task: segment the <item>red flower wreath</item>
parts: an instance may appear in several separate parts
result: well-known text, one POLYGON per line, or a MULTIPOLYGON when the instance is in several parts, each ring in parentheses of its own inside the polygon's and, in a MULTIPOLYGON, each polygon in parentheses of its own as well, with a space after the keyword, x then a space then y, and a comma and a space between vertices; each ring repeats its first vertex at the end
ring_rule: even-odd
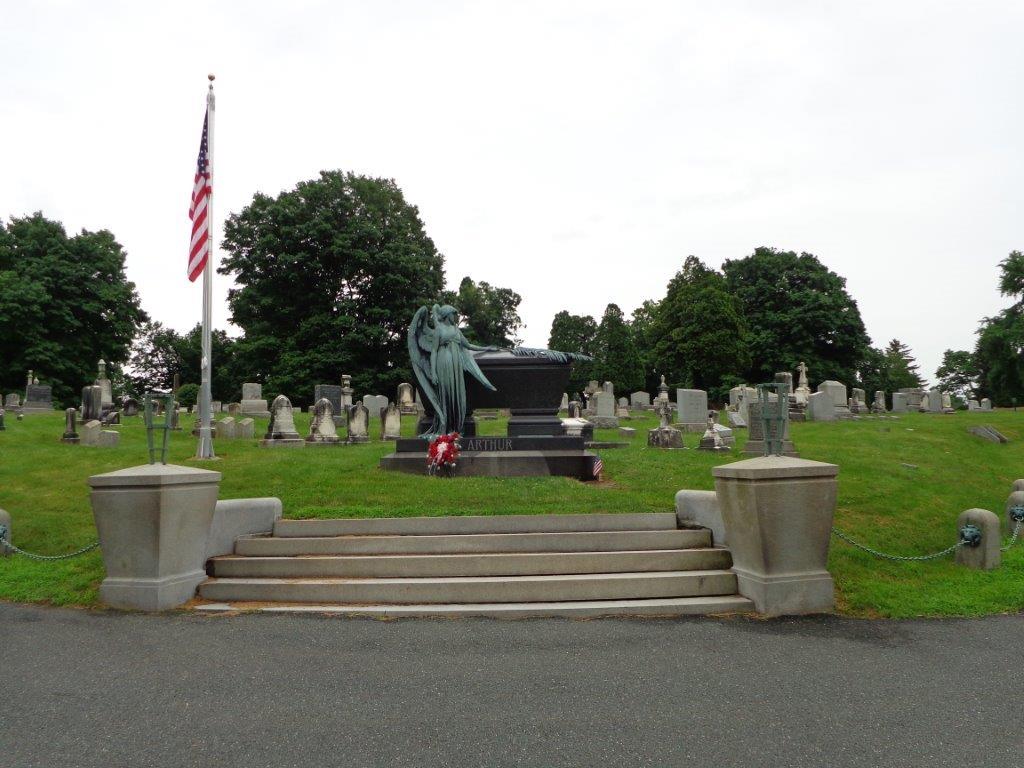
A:
POLYGON ((428 473, 433 475, 443 471, 451 474, 456 466, 460 453, 459 432, 453 432, 446 435, 439 436, 430 443, 427 456, 428 473))

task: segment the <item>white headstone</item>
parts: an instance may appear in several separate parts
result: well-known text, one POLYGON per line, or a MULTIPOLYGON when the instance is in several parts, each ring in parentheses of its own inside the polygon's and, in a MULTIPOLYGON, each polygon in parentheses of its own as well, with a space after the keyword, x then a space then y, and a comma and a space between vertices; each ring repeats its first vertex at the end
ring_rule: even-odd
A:
POLYGON ((348 437, 348 443, 363 443, 367 442, 369 438, 368 434, 369 412, 365 405, 360 402, 350 408, 347 427, 348 437))
POLYGON ((677 421, 682 424, 705 430, 708 417, 708 400, 706 391, 695 389, 676 389, 677 401, 677 421))
POLYGON ((630 407, 639 409, 650 407, 651 401, 649 393, 641 391, 630 394, 630 407))
POLYGON ((829 393, 825 391, 820 391, 811 394, 808 398, 807 410, 806 415, 808 420, 815 421, 834 421, 836 417, 834 401, 829 393))
POLYGON ((832 380, 828 380, 820 383, 818 387, 818 392, 822 392, 828 394, 833 403, 833 407, 843 409, 848 408, 847 388, 843 383, 832 380))
POLYGON ((393 403, 387 406, 383 411, 381 415, 381 439, 385 441, 396 440, 401 437, 401 416, 400 409, 393 403))
POLYGON ((254 420, 251 418, 243 418, 236 424, 236 437, 240 439, 253 439, 255 434, 254 425, 254 420))
POLYGON ((234 439, 236 436, 236 423, 234 418, 229 416, 219 420, 215 424, 215 438, 220 439, 234 439))
POLYGON ((909 399, 907 393, 901 392, 894 392, 892 395, 892 413, 904 413, 908 411, 909 405, 909 399))
POLYGON ((328 443, 335 444, 340 442, 333 418, 333 406, 330 400, 326 398, 320 398, 313 407, 313 413, 310 424, 310 431, 306 441, 310 443, 326 444, 328 443))
POLYGON ((362 405, 367 409, 368 413, 371 418, 380 418, 381 411, 388 407, 389 401, 387 397, 382 395, 364 395, 362 398, 362 405))
POLYGON ((101 430, 101 423, 97 420, 90 420, 81 426, 79 430, 80 444, 86 446, 94 446, 98 445, 99 438, 99 434, 101 430))

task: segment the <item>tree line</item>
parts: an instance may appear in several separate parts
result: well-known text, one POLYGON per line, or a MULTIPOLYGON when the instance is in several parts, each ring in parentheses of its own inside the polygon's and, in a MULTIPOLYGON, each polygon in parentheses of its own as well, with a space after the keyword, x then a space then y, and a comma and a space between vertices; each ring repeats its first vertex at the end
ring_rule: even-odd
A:
MULTIPOLYGON (((263 382, 266 397, 282 392, 304 404, 316 383, 335 383, 343 372, 352 375, 355 391, 390 393, 411 375, 405 347, 407 323, 418 306, 441 301, 461 310, 467 338, 478 344, 518 345, 520 294, 465 276, 454 290, 445 290, 444 257, 428 235, 418 212, 393 180, 325 170, 319 176, 273 196, 257 193, 248 205, 227 217, 219 272, 235 280, 227 299, 232 323, 242 331, 236 339, 219 329, 213 333, 213 398, 228 401, 239 399, 243 381, 263 382)), ((575 366, 569 391, 578 393, 590 379, 614 381, 618 392, 656 391, 662 375, 669 386, 706 389, 720 402, 734 384, 770 381, 775 373, 806 361, 814 384, 826 379, 888 392, 924 384, 910 349, 896 338, 880 349, 873 346, 844 280, 813 255, 761 247, 716 269, 689 255, 658 298, 648 300, 627 316, 617 304, 609 303, 600 319, 563 310, 552 319, 549 347, 589 355, 595 361, 575 366)), ((182 334, 150 319, 125 273, 124 250, 108 230, 67 235, 62 225, 37 214, 0 223, 0 392, 22 391, 29 368, 53 386, 56 401, 75 405, 81 386, 94 380, 97 360, 105 358, 117 391, 135 395, 170 388, 177 374, 182 402, 190 405, 199 383, 200 327, 182 334)), ((1024 255, 1016 251, 1001 263, 1000 290, 1016 303, 981 322, 974 351, 948 350, 936 375, 945 390, 958 397, 989 397, 1002 406, 1024 398, 1024 255)))

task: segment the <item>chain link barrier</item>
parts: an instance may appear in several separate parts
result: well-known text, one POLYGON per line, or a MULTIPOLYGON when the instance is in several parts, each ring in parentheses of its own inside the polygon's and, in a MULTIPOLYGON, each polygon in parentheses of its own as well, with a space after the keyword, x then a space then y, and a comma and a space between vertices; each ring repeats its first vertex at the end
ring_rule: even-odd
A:
POLYGON ((855 547, 871 554, 877 557, 893 561, 903 562, 916 561, 925 561, 939 558, 954 552, 961 547, 969 543, 963 539, 961 539, 951 546, 943 550, 933 553, 925 555, 910 556, 894 555, 881 552, 858 542, 834 527, 831 532, 838 538, 855 547))
POLYGON ((1005 552, 1015 545, 1018 540, 1021 529, 1024 524, 1024 521, 1018 520, 1015 524, 1009 543, 1002 547, 1001 546, 1001 551, 1005 552))
POLYGON ((29 552, 21 549, 11 543, 4 532, 0 537, 0 549, 7 548, 16 553, 33 560, 42 561, 58 561, 70 559, 84 554, 100 546, 99 540, 80 549, 73 552, 61 555, 45 555, 29 552))

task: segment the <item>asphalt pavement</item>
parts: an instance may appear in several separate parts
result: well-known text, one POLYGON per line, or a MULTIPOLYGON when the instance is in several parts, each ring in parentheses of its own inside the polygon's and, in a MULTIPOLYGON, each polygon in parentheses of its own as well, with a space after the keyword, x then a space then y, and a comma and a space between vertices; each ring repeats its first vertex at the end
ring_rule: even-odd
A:
POLYGON ((320 766, 716 766, 1024 766, 1024 615, 972 620, 868 621, 823 617, 766 621, 749 619, 543 620, 381 620, 279 615, 201 616, 189 614, 145 615, 0 604, 0 766, 60 768, 175 766, 278 768, 320 766))

